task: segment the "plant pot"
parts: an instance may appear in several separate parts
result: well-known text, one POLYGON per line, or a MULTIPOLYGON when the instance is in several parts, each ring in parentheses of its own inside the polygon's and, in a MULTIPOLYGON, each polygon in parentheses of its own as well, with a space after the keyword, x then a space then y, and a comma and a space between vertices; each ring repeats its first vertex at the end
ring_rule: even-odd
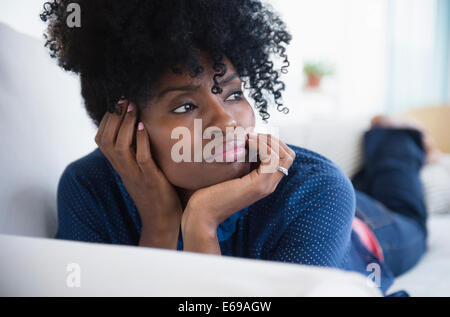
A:
POLYGON ((322 76, 315 75, 309 74, 307 76, 307 86, 311 88, 318 88, 320 85, 322 76))

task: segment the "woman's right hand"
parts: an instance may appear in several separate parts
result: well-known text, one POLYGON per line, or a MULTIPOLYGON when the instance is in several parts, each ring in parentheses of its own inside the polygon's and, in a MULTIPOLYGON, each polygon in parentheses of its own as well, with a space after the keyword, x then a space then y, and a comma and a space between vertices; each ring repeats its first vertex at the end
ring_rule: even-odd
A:
POLYGON ((135 126, 137 118, 137 109, 132 103, 128 104, 127 100, 120 100, 116 107, 117 111, 113 113, 106 112, 100 123, 98 131, 95 138, 95 142, 119 175, 124 185, 134 202, 141 217, 142 229, 139 245, 151 247, 156 247, 176 250, 182 216, 183 212, 181 203, 177 193, 164 174, 155 163, 151 154, 149 136, 143 123, 139 123, 136 131, 135 126), (136 132, 136 151, 132 147, 134 132, 136 132))

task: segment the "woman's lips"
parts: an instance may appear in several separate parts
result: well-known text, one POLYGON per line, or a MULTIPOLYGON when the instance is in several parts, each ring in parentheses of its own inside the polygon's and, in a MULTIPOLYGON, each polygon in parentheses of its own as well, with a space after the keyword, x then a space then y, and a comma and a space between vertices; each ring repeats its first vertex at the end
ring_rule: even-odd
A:
POLYGON ((220 157, 222 162, 231 162, 235 161, 242 156, 245 156, 246 152, 246 149, 245 142, 237 141, 230 141, 232 142, 228 142, 223 145, 223 149, 217 153, 212 155, 211 159, 215 160, 213 161, 218 161, 220 157))

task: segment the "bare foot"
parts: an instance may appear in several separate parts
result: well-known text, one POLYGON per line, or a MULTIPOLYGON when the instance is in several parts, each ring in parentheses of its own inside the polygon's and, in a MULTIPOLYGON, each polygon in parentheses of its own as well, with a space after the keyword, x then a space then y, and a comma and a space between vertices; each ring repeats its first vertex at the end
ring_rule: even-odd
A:
POLYGON ((381 127, 398 128, 407 128, 419 130, 422 134, 423 138, 423 143, 425 148, 426 156, 426 163, 429 164, 438 162, 442 153, 438 148, 434 140, 431 135, 427 132, 425 127, 419 122, 413 119, 396 119, 383 115, 378 115, 373 117, 371 121, 371 127, 375 127, 377 126, 381 127))

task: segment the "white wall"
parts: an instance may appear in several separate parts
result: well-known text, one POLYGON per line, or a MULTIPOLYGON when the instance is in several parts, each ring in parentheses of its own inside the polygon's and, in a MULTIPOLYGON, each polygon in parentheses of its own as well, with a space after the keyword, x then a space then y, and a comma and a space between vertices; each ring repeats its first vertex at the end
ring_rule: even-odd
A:
POLYGON ((47 2, 43 0, 1 0, 0 21, 7 24, 16 30, 42 40, 42 34, 45 28, 45 24, 40 19, 39 15, 43 8, 43 3, 47 2))
POLYGON ((291 62, 289 73, 285 77, 287 88, 284 101, 294 112, 298 112, 297 117, 304 117, 321 105, 329 104, 329 117, 351 117, 376 113, 384 110, 384 103, 386 95, 386 81, 387 67, 386 54, 387 32, 387 0, 313 0, 271 0, 269 1, 284 20, 293 36, 293 40, 287 52, 291 62), (304 80, 302 72, 303 63, 311 59, 322 60, 335 63, 336 67, 336 73, 334 77, 324 82, 323 92, 319 94, 304 93, 301 88, 304 80))

